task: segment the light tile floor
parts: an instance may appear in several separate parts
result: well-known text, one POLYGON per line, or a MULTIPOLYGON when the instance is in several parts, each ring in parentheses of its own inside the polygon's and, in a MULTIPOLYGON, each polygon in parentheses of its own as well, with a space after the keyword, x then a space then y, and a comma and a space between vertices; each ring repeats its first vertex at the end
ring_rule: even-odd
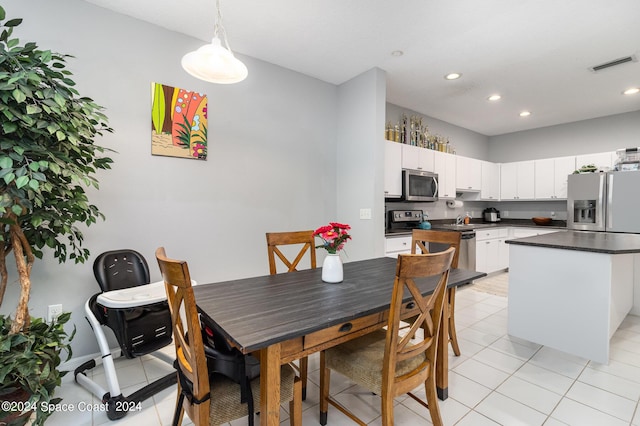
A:
MULTIPOLYGON (((504 289, 508 279, 508 273, 486 277, 476 291, 472 285, 458 289, 456 303, 456 318, 459 341, 462 353, 460 357, 450 356, 449 399, 439 402, 445 425, 473 426, 496 425, 598 425, 640 425, 640 317, 628 316, 612 339, 611 359, 608 365, 603 365, 509 336, 507 332, 507 298, 491 288, 504 289)), ((142 403, 142 410, 115 422, 109 421, 103 412, 77 411, 70 413, 54 412, 47 425, 171 425, 176 391, 173 387, 142 403)), ((380 402, 378 397, 351 383, 345 378, 332 373, 331 393, 371 425, 380 425, 380 402)), ((151 356, 133 360, 118 360, 118 373, 126 396, 140 385, 161 376, 171 369, 151 356)), ((303 425, 317 425, 319 392, 318 355, 310 357, 310 380, 307 399, 303 404, 303 425)), ((431 424, 428 412, 408 397, 396 398, 395 425, 431 424)), ((57 393, 65 402, 78 407, 80 403, 98 402, 88 392, 75 384, 71 372, 57 393)), ((328 423, 332 426, 353 425, 351 421, 337 410, 329 407, 328 423)), ((284 407, 281 413, 282 424, 288 424, 288 414, 284 407)), ((94 372, 94 380, 102 382, 105 375, 94 372)), ((232 422, 233 426, 246 424, 246 418, 232 422)), ((424 396, 424 390, 418 390, 417 394, 424 396)), ((183 425, 192 425, 186 419, 183 425)))

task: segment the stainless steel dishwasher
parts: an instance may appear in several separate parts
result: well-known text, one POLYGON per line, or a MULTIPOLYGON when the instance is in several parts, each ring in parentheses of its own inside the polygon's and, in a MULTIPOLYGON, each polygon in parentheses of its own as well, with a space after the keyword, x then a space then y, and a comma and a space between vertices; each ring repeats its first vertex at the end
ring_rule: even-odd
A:
MULTIPOLYGON (((460 250, 458 262, 458 268, 475 271, 476 269, 476 232, 473 230, 465 230, 461 232, 460 250)), ((447 249, 449 245, 436 243, 429 243, 429 250, 432 252, 439 252, 447 249)))

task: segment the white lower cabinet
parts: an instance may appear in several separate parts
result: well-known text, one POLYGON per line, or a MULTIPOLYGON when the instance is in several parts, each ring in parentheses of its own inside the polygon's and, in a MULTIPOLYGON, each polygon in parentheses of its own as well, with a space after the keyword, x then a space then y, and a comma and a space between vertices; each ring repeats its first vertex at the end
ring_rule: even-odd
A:
POLYGON ((508 268, 509 259, 508 256, 508 247, 505 242, 508 238, 509 232, 509 228, 481 229, 476 230, 476 270, 481 272, 490 273, 508 268))
POLYGON ((385 256, 397 258, 399 253, 411 253, 411 246, 412 236, 387 236, 385 239, 385 256))

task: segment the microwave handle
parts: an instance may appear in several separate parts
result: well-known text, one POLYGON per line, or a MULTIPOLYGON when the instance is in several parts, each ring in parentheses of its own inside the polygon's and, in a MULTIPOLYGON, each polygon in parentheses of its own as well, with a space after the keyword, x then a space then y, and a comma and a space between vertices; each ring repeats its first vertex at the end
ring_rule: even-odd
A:
POLYGON ((438 179, 433 178, 432 186, 435 186, 434 195, 434 196, 438 196, 438 179))

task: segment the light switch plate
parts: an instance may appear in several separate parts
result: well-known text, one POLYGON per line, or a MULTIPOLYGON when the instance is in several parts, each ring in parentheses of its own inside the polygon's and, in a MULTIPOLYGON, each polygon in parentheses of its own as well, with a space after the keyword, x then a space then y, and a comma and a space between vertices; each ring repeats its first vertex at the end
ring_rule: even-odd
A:
POLYGON ((361 208, 360 211, 360 219, 364 220, 368 220, 372 219, 372 214, 371 209, 367 208, 361 208))

